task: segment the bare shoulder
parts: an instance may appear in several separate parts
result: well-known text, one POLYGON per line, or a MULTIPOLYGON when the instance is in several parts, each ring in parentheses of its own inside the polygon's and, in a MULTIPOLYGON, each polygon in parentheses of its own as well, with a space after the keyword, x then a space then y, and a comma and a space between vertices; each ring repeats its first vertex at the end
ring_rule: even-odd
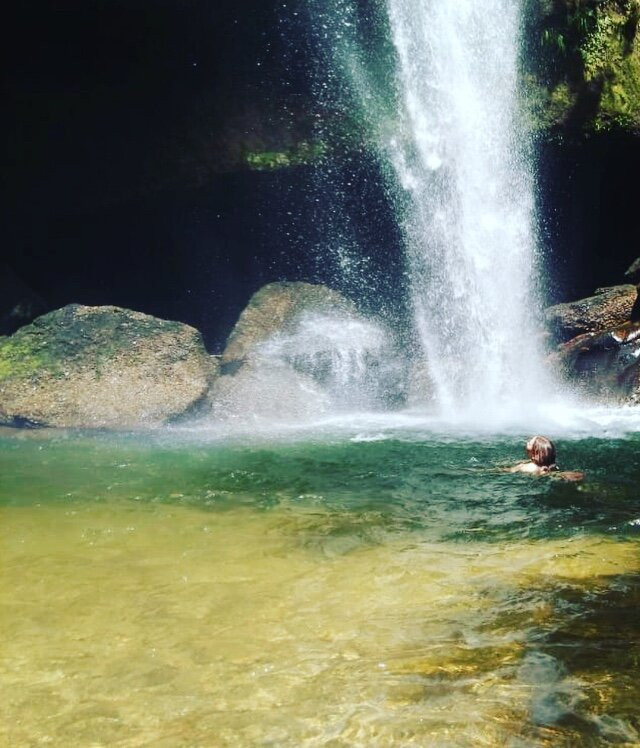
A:
POLYGON ((542 472, 541 468, 531 461, 519 463, 507 469, 509 473, 521 473, 537 475, 541 474, 542 472))

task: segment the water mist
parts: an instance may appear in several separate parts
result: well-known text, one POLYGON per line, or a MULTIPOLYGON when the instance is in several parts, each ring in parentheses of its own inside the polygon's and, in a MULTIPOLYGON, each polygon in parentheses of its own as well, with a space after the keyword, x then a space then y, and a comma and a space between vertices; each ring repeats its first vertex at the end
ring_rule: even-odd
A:
POLYGON ((329 7, 310 0, 314 21, 319 28, 331 72, 326 76, 347 111, 357 110, 387 178, 403 239, 412 317, 413 365, 423 383, 423 404, 436 406, 445 419, 504 421, 520 420, 535 410, 546 379, 537 344, 537 251, 534 192, 528 137, 521 121, 518 94, 518 71, 523 4, 518 0, 390 0, 364 10, 348 0, 338 0, 329 7), (383 26, 386 42, 376 50, 367 36, 376 24, 379 44, 383 26))
POLYGON ((541 374, 532 321, 536 312, 535 285, 536 249, 532 177, 518 117, 517 76, 521 3, 505 0, 426 0, 418 4, 409 0, 388 0, 389 20, 397 56, 397 75, 402 125, 387 147, 400 187, 407 194, 402 213, 418 350, 427 363, 439 405, 446 413, 505 410, 525 408, 532 391, 531 382, 539 382, 541 374))

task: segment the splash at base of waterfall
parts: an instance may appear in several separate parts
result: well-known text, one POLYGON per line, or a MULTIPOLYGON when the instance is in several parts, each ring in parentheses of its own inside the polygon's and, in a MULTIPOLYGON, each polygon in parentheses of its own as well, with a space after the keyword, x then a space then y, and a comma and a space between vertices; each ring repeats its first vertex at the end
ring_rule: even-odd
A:
POLYGON ((402 400, 406 366, 393 335, 379 322, 345 312, 302 314, 294 330, 275 334, 258 346, 251 358, 232 374, 221 376, 215 387, 212 405, 214 420, 238 423, 265 424, 309 423, 332 415, 363 411, 379 411, 390 407, 402 400))

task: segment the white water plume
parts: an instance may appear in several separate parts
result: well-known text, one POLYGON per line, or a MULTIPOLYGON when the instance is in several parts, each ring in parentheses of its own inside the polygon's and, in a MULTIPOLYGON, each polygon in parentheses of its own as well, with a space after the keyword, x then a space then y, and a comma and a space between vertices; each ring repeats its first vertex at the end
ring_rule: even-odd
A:
POLYGON ((307 311, 301 314, 295 324, 269 337, 255 346, 250 355, 237 369, 218 378, 213 389, 210 406, 215 421, 271 429, 276 426, 297 427, 319 422, 328 417, 360 411, 379 411, 401 397, 406 364, 398 353, 394 338, 381 323, 355 313, 307 311))
POLYGON ((391 140, 388 149, 403 199, 403 226, 405 234, 419 356, 426 359, 442 413, 492 414, 525 409, 541 394, 543 377, 532 322, 536 315, 535 285, 536 247, 532 175, 526 155, 525 137, 518 126, 517 77, 521 2, 511 0, 388 0, 389 21, 397 56, 397 81, 401 104, 402 129, 391 140))
POLYGON ((549 382, 538 349, 539 315, 537 246, 534 189, 528 136, 519 112, 518 72, 524 0, 394 0, 364 5, 348 0, 325 3, 308 0, 330 70, 322 85, 333 90, 332 104, 356 117, 380 156, 404 239, 410 306, 413 312, 414 370, 425 380, 423 405, 435 403, 443 417, 456 421, 490 422, 517 419, 536 411, 542 395, 548 401, 549 382))
POLYGON ((335 408, 353 410, 380 407, 389 391, 397 387, 401 372, 389 333, 378 323, 363 317, 342 314, 308 313, 302 316, 293 332, 276 335, 261 346, 259 353, 261 360, 287 364, 297 371, 311 378, 327 395, 335 408))

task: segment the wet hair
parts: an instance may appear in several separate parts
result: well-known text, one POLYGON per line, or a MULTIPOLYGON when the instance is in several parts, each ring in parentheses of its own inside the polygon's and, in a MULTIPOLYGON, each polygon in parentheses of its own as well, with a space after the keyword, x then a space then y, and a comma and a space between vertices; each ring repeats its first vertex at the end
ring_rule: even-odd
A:
POLYGON ((549 469, 556 469, 556 451, 555 446, 551 440, 543 436, 533 436, 526 444, 526 451, 530 459, 538 466, 549 469))

